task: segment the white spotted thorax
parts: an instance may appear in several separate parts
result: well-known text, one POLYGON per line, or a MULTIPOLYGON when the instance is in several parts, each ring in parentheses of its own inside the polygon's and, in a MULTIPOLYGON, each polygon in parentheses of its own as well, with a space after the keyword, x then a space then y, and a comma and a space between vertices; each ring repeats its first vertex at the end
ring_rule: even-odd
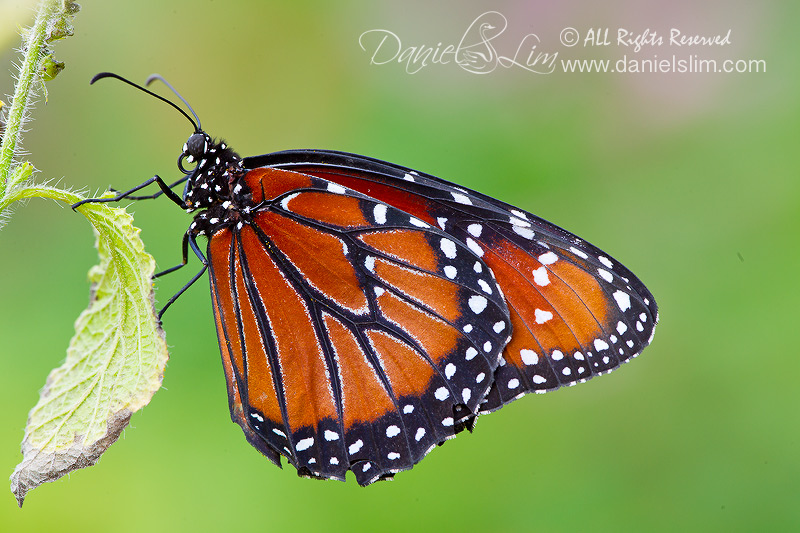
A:
POLYGON ((242 167, 242 160, 224 141, 214 142, 208 134, 200 130, 191 135, 184 145, 178 164, 182 172, 189 174, 183 194, 184 206, 187 212, 191 213, 200 210, 204 210, 196 215, 190 229, 194 235, 210 235, 225 226, 238 222, 247 217, 252 203, 250 193, 244 185, 242 179, 246 172, 242 167), (183 165, 184 161, 197 164, 193 170, 187 170, 183 165))

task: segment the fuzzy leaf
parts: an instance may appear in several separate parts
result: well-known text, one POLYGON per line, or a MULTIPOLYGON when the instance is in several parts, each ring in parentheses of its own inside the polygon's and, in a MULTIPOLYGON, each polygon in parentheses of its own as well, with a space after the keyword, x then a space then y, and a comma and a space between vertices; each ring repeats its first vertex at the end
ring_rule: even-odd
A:
POLYGON ((43 56, 40 65, 40 75, 43 81, 52 81, 65 67, 65 63, 56 61, 52 53, 43 56))
POLYGON ((154 260, 144 249, 131 217, 123 210, 95 203, 78 208, 91 222, 95 230, 100 263, 90 270, 89 278, 92 285, 90 306, 78 317, 64 364, 51 372, 37 404, 30 412, 22 445, 23 459, 11 477, 11 488, 21 506, 27 492, 43 483, 53 481, 74 470, 93 465, 104 451, 116 440, 129 421, 131 414, 146 405, 160 387, 168 355, 165 339, 154 313, 151 277, 154 271, 154 260))
POLYGON ((80 5, 71 0, 62 0, 59 5, 54 17, 48 21, 46 37, 46 42, 50 43, 56 40, 74 35, 74 29, 71 23, 73 19, 80 10, 80 5))

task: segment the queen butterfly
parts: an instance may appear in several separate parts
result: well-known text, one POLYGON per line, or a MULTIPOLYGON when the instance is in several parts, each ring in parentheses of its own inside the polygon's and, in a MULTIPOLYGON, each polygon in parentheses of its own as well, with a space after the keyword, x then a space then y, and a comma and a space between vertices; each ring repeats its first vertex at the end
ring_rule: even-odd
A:
POLYGON ((242 158, 227 145, 208 136, 188 103, 161 76, 151 76, 165 83, 192 112, 194 119, 174 103, 118 75, 101 72, 92 81, 112 76, 177 108, 195 127, 177 162, 185 177, 168 186, 159 176, 113 198, 85 200, 99 202, 166 196, 195 217, 183 239, 183 263, 158 275, 186 265, 189 246, 204 266, 165 306, 160 313, 207 270, 232 419, 241 426, 249 443, 280 467, 282 455, 305 477, 343 480, 350 469, 362 486, 411 468, 436 446, 466 428, 471 431, 478 415, 491 412, 528 393, 551 391, 610 371, 639 354, 652 340, 658 316, 654 297, 635 275, 600 249, 539 217, 477 192, 412 169, 354 154, 320 150, 293 150, 242 158), (155 181, 162 190, 148 197, 132 194, 155 181), (204 255, 196 239, 203 234, 209 241, 204 255), (181 197, 171 189, 185 182, 181 197))

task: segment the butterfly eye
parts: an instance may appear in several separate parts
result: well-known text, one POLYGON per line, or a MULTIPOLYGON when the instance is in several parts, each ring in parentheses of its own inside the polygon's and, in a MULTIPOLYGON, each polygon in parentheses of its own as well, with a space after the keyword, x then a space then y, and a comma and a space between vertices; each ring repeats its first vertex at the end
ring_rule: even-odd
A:
POLYGON ((192 134, 183 147, 183 151, 180 156, 178 162, 179 169, 185 174, 189 174, 193 171, 184 167, 184 161, 190 163, 195 163, 205 158, 210 143, 210 139, 204 132, 197 132, 192 134))
POLYGON ((191 135, 186 144, 186 148, 185 153, 191 156, 195 159, 198 159, 204 155, 208 146, 207 137, 204 133, 199 133, 199 132, 191 135))

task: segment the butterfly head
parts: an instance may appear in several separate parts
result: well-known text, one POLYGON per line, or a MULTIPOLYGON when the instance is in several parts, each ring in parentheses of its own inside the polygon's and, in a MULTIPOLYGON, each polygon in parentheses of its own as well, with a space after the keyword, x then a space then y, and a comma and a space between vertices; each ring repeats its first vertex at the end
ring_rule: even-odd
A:
POLYGON ((183 197, 187 207, 190 211, 211 207, 230 198, 232 184, 241 174, 241 158, 223 141, 216 142, 202 130, 198 129, 192 134, 184 145, 178 160, 178 166, 181 171, 188 175, 183 197), (193 169, 187 169, 183 163, 197 163, 193 169))
POLYGON ((213 141, 210 136, 201 130, 196 130, 189 138, 183 146, 182 152, 178 160, 178 168, 185 174, 189 175, 207 166, 209 156, 213 155, 217 147, 213 146, 213 141), (195 169, 188 169, 184 166, 184 162, 191 164, 197 163, 195 169))
MULTIPOLYGON (((192 134, 184 145, 183 152, 190 158, 198 159, 204 156, 208 150, 211 139, 204 131, 199 131, 192 134)), ((193 161, 189 158, 189 162, 193 161)))
POLYGON ((155 74, 151 75, 144 84, 146 86, 157 80, 165 84, 189 110, 191 116, 174 102, 167 99, 142 86, 114 73, 102 72, 92 78, 91 83, 106 78, 113 78, 123 82, 167 104, 179 112, 192 124, 194 131, 184 145, 178 160, 178 167, 187 177, 183 197, 185 205, 188 211, 207 208, 223 203, 230 198, 233 183, 243 172, 241 168, 241 158, 222 141, 216 142, 202 130, 200 119, 185 99, 162 76, 155 74), (195 168, 187 169, 183 163, 196 164, 195 168))

